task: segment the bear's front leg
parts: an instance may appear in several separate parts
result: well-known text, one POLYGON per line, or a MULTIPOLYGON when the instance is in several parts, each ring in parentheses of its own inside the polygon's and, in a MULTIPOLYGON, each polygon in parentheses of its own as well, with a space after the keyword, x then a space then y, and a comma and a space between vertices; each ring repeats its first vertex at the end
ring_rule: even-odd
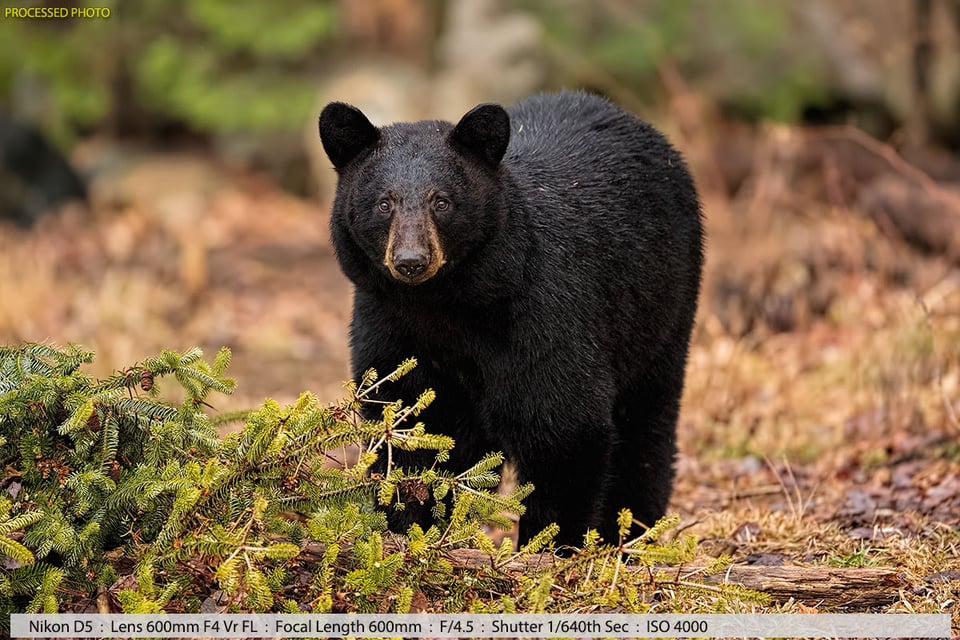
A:
POLYGON ((612 441, 610 427, 591 424, 546 429, 540 424, 525 444, 515 449, 511 458, 516 465, 518 478, 521 483, 533 483, 534 491, 525 502, 527 509, 519 523, 519 540, 522 545, 552 522, 558 524, 560 529, 555 539, 558 546, 582 546, 584 533, 590 528, 609 529, 599 519, 604 510, 603 498, 608 491, 612 441), (556 438, 546 436, 550 433, 557 434, 556 438))
MULTIPOLYGON (((395 381, 382 384, 363 408, 364 416, 369 419, 379 419, 383 403, 402 400, 404 406, 411 406, 426 389, 433 389, 436 398, 418 417, 409 416, 404 426, 411 426, 416 421, 423 422, 428 433, 447 435, 454 439, 455 445, 441 469, 458 474, 476 463, 486 454, 501 449, 491 444, 479 422, 481 413, 474 396, 458 377, 423 355, 418 345, 412 340, 383 341, 377 332, 384 329, 384 322, 375 325, 354 319, 352 331, 353 361, 354 375, 358 380, 370 367, 385 376, 406 358, 415 357, 419 363, 414 369, 395 381)), ((393 503, 385 508, 390 530, 406 534, 411 525, 418 524, 425 530, 435 522, 431 512, 435 503, 426 488, 412 481, 399 487, 393 503), (403 508, 397 508, 397 501, 403 501, 403 508)), ((389 455, 383 447, 370 472, 385 475, 395 468, 411 472, 433 467, 438 452, 434 450, 405 451, 393 448, 389 455)), ((385 314, 379 313, 366 316, 383 318, 385 314)))

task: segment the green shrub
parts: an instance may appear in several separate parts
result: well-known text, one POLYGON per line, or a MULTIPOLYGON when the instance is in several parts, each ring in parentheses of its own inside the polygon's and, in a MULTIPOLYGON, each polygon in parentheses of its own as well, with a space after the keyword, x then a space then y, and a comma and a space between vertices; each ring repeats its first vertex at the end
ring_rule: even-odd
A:
MULTIPOLYGON (((208 598, 232 611, 409 612, 416 596, 422 609, 476 612, 613 610, 646 612, 656 598, 690 609, 690 601, 677 595, 697 589, 652 567, 690 562, 697 546, 693 536, 675 536, 678 518, 666 518, 635 541, 622 540, 632 520, 628 510, 620 514, 621 538, 615 546, 599 544, 595 531, 586 535, 582 549, 570 559, 511 564, 550 548, 557 528, 552 524, 516 553, 509 537, 497 546, 486 527, 510 525, 506 514, 522 514, 522 500, 534 487, 522 485, 506 495, 496 493, 502 456, 493 452, 457 476, 436 467, 368 472, 379 455, 393 461, 392 450, 432 449, 441 462, 455 444, 450 438, 428 433, 416 417, 434 398, 426 389, 415 404, 383 403, 379 420, 362 419, 360 410, 370 395, 416 366, 410 359, 381 379, 371 370, 357 383, 348 383, 346 400, 325 406, 308 392, 286 408, 268 399, 257 410, 217 415, 206 401, 211 392, 230 393, 236 384, 224 375, 231 355, 225 348, 208 364, 198 348, 181 353, 166 351, 100 380, 81 372, 94 354, 74 346, 63 349, 37 343, 0 348, 0 460, 5 470, 0 499, 0 621, 13 612, 55 612, 82 609, 101 588, 117 592, 115 607, 127 613, 196 612, 208 598), (437 500, 437 523, 426 530, 414 525, 405 536, 387 532, 383 509, 396 508, 397 495, 412 488, 437 500), (481 550, 490 560, 482 567, 456 568, 448 553, 463 546, 481 550), (217 429, 229 422, 243 422, 242 429, 221 438, 217 429), (345 452, 331 465, 331 452, 345 452), (160 399, 179 396, 177 404, 160 399)), ((711 587, 713 593, 753 598, 736 589, 711 587)))
POLYGON ((454 445, 450 438, 428 434, 413 418, 433 399, 426 391, 414 406, 386 405, 382 420, 363 420, 358 412, 369 391, 404 374, 416 364, 411 360, 379 381, 371 371, 340 405, 323 406, 308 392, 287 408, 270 399, 255 411, 219 416, 207 413, 210 392, 231 393, 235 381, 223 376, 231 355, 223 349, 209 365, 197 348, 181 354, 167 351, 101 381, 90 378, 79 367, 94 355, 75 347, 62 350, 42 344, 0 348, 0 456, 6 469, 5 492, 0 500, 0 549, 17 567, 0 570, 0 607, 5 611, 57 611, 59 594, 112 586, 119 575, 134 574, 134 586, 118 594, 124 611, 140 613, 170 608, 195 609, 213 577, 227 603, 237 610, 266 611, 282 607, 291 595, 317 612, 332 609, 335 593, 345 590, 351 596, 339 606, 358 611, 378 611, 403 605, 426 573, 451 574, 441 551, 485 537, 482 525, 503 522, 502 510, 521 512, 520 499, 531 490, 526 486, 505 497, 493 493, 502 456, 491 454, 463 474, 393 469, 381 477, 366 473, 372 461, 392 448, 436 450, 441 457, 454 445), (404 481, 417 481, 437 496, 451 495, 453 507, 444 528, 414 529, 408 545, 384 545, 386 518, 374 504, 389 505, 404 481), (298 558, 308 542, 323 548, 309 585, 299 585, 298 558), (362 452, 353 464, 329 466, 327 452, 354 446, 362 452), (159 390, 170 379, 180 387, 183 399, 178 406, 159 400, 159 390), (245 422, 241 431, 220 438, 216 428, 234 419, 245 422), (404 563, 407 554, 418 562, 404 563))

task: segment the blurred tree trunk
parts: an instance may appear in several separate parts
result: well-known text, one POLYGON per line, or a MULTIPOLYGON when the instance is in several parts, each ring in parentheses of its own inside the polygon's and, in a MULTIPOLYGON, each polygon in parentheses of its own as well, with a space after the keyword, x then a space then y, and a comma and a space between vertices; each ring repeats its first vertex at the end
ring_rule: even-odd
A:
POLYGON ((913 42, 911 58, 911 112, 905 123, 904 140, 906 149, 921 149, 938 140, 951 139, 956 145, 959 126, 947 103, 955 105, 957 98, 956 82, 958 78, 956 68, 957 46, 960 42, 960 0, 946 0, 936 3, 932 0, 914 0, 912 5, 913 21, 913 42), (944 70, 954 68, 952 73, 944 70))
POLYGON ((931 26, 932 0, 914 0, 914 41, 912 57, 912 79, 913 101, 912 110, 906 124, 906 142, 911 147, 926 147, 930 140, 930 107, 929 103, 930 81, 930 73, 933 55, 932 31, 931 26))

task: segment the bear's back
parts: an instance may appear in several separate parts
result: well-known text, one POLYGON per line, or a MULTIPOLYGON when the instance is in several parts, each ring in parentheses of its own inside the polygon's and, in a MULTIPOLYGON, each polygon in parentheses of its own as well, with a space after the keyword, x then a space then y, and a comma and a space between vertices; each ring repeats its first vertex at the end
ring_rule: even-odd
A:
POLYGON ((643 211, 655 217, 684 218, 695 227, 699 227, 699 207, 692 179, 681 156, 659 131, 604 98, 583 92, 534 95, 509 109, 511 136, 503 165, 520 186, 520 192, 566 204, 561 210, 592 209, 597 213, 603 212, 596 207, 604 201, 606 210, 643 211))
POLYGON ((523 147, 530 142, 541 140, 549 144, 563 143, 570 136, 578 137, 590 131, 593 127, 613 124, 622 119, 632 119, 629 115, 613 103, 602 97, 580 91, 564 91, 559 93, 551 93, 534 95, 520 101, 507 109, 512 125, 511 146, 523 147))
MULTIPOLYGON (((658 160, 680 160, 679 156, 662 135, 650 125, 629 114, 604 98, 583 92, 564 92, 553 94, 541 94, 525 99, 507 110, 511 121, 511 137, 505 160, 507 165, 519 170, 556 168, 562 170, 577 169, 584 173, 609 174, 611 170, 622 169, 634 161, 648 161, 651 166, 659 164, 658 160)), ((682 161, 677 169, 684 171, 682 161)))
MULTIPOLYGON (((567 246, 576 239, 587 245, 626 241, 632 248, 622 253, 659 260, 689 261, 689 272, 698 272, 700 260, 701 232, 700 208, 693 181, 682 158, 659 131, 604 98, 582 92, 534 95, 509 109, 511 137, 503 165, 516 187, 510 195, 512 206, 523 207, 536 226, 558 246, 567 246)), ((583 258, 588 261, 603 260, 609 252, 597 251, 583 258)), ((684 271, 688 265, 677 264, 684 271)))

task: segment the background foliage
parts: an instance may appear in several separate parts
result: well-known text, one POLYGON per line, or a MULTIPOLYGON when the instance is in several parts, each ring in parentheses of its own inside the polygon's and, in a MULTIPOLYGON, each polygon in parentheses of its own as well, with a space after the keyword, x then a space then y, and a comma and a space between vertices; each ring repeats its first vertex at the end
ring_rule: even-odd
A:
POLYGON ((613 75, 621 83, 632 88, 650 104, 656 104, 659 75, 663 64, 675 64, 688 79, 709 87, 714 96, 753 118, 766 118, 788 122, 797 121, 804 106, 825 100, 827 91, 826 79, 813 51, 793 56, 789 34, 791 26, 790 8, 783 3, 758 0, 734 0, 720 3, 660 0, 618 4, 619 10, 597 11, 595 5, 562 1, 565 10, 557 10, 557 3, 546 0, 529 0, 523 4, 544 22, 552 46, 574 52, 595 67, 613 75), (784 59, 790 59, 793 63, 784 67, 784 59))
POLYGON ((315 99, 316 90, 311 74, 332 42, 337 17, 332 1, 295 0, 284 3, 283 11, 254 0, 205 0, 156 3, 118 0, 111 2, 89 2, 85 5, 110 7, 111 18, 67 21, 0 20, 0 88, 9 102, 14 92, 24 93, 45 126, 62 138, 70 134, 72 127, 90 128, 130 107, 123 102, 133 101, 153 118, 181 120, 200 131, 218 132, 242 130, 257 131, 299 128, 315 99))
MULTIPOLYGON (((153 119, 181 121, 200 132, 273 131, 297 128, 309 118, 321 81, 318 76, 336 60, 351 55, 350 44, 336 34, 342 26, 342 7, 331 0, 291 0, 280 10, 255 0, 204 0, 155 3, 117 0, 84 4, 111 8, 111 18, 66 21, 0 20, 0 99, 29 101, 33 115, 62 140, 70 139, 75 127, 88 128, 119 117, 134 104, 153 119)), ((695 77, 723 76, 729 84, 722 95, 757 116, 786 120, 797 118, 800 107, 824 91, 824 78, 813 64, 802 61, 783 70, 781 62, 787 44, 788 10, 783 3, 741 0, 720 4, 658 0, 638 4, 622 3, 628 16, 583 2, 527 0, 521 6, 545 26, 551 45, 584 57, 652 101, 658 64, 667 58, 695 77)), ((561 68, 554 80, 559 86, 574 79, 561 68)), ((436 43, 424 42, 425 49, 436 48, 436 43)))

